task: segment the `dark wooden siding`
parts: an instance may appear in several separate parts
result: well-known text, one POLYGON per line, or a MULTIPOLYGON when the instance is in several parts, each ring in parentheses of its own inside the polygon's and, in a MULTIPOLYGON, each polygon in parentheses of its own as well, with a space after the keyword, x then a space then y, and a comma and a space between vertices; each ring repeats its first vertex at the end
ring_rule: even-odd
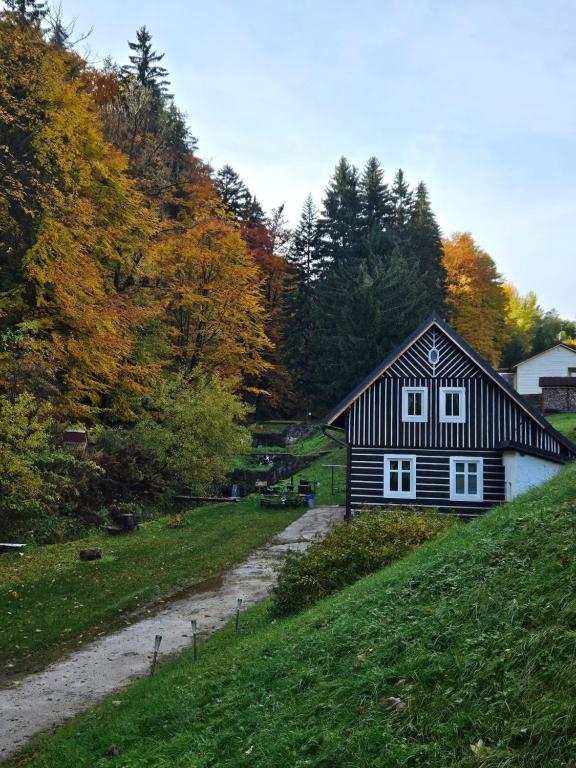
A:
POLYGON ((390 449, 353 447, 350 451, 350 467, 349 482, 350 504, 352 511, 362 506, 409 506, 413 504, 437 508, 441 511, 452 512, 467 516, 475 516, 505 499, 504 470, 500 453, 495 451, 481 451, 459 450, 461 451, 390 449), (450 457, 454 455, 483 458, 483 502, 450 501, 450 457), (389 498, 384 497, 384 454, 400 454, 416 455, 416 500, 389 498))
POLYGON ((452 453, 462 450, 495 450, 499 442, 510 441, 551 453, 561 455, 565 452, 559 441, 541 426, 502 389, 480 370, 476 364, 442 333, 436 330, 429 331, 402 355, 382 376, 354 401, 348 412, 347 425, 347 440, 352 446, 375 447, 449 449, 452 453), (447 387, 464 387, 466 394, 466 421, 462 423, 440 423, 439 418, 439 389, 447 387), (424 422, 402 422, 402 390, 403 386, 425 386, 428 390, 428 420, 424 422), (428 360, 428 351, 434 343, 440 354, 439 364, 432 366, 428 360))

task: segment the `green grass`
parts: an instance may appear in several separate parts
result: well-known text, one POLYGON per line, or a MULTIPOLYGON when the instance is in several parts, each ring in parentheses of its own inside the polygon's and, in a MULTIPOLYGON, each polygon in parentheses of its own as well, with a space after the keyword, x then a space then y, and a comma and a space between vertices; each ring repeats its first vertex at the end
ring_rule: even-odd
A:
POLYGON ((271 421, 257 422, 249 426, 252 433, 277 433, 279 434, 283 432, 292 424, 298 424, 301 422, 288 420, 273 420, 271 421))
POLYGON ((242 630, 236 638, 229 627, 202 646, 199 660, 195 665, 188 653, 167 665, 155 678, 141 681, 61 728, 55 735, 39 738, 28 753, 12 763, 37 768, 123 767, 224 768, 247 766, 254 768, 393 768, 400 766, 435 768, 566 768, 574 765, 576 733, 576 464, 565 468, 551 482, 465 526, 457 526, 400 561, 359 582, 295 618, 269 623, 263 606, 242 617, 242 630), (117 757, 104 757, 113 743, 121 750, 117 757))
MULTIPOLYGON (((40 667, 98 635, 106 633, 130 620, 129 614, 156 600, 192 586, 231 567, 303 513, 305 510, 261 510, 258 496, 250 496, 236 504, 219 504, 200 507, 185 514, 187 525, 173 530, 167 527, 168 518, 164 517, 142 525, 134 536, 113 537, 98 533, 78 541, 46 546, 28 546, 23 555, 3 555, 0 559, 0 681, 40 667), (78 549, 100 547, 103 553, 103 559, 91 562, 79 562, 78 549)), ((344 501, 344 475, 340 475, 340 492, 331 496, 329 471, 320 467, 324 460, 317 460, 309 469, 298 475, 321 480, 317 503, 336 504, 344 501)), ((337 447, 327 459, 340 464, 344 450, 337 447)))
POLYGON ((0 559, 0 655, 3 666, 0 673, 18 673, 36 668, 96 635, 108 631, 126 621, 127 614, 157 598, 193 585, 228 568, 283 528, 300 513, 280 510, 274 513, 260 509, 255 498, 251 497, 239 503, 207 506, 186 513, 187 524, 183 528, 169 529, 165 518, 146 523, 132 536, 112 537, 98 533, 82 540, 60 544, 26 548, 24 555, 3 555, 0 559), (78 549, 97 547, 102 549, 103 559, 91 562, 79 562, 78 549))
POLYGON ((553 427, 568 437, 571 441, 576 441, 576 413, 560 413, 556 414, 551 414, 546 417, 553 427))

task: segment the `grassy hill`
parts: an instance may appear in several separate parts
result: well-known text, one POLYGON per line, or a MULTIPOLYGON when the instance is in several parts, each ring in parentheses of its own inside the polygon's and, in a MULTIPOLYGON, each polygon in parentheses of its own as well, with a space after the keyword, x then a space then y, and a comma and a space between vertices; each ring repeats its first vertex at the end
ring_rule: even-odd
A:
POLYGON ((244 617, 240 637, 227 628, 203 646, 196 665, 188 654, 168 665, 153 679, 142 681, 38 743, 30 764, 39 768, 91 766, 168 766, 194 768, 245 766, 268 768, 349 768, 411 766, 434 768, 566 768, 575 765, 576 745, 576 465, 565 468, 553 481, 465 526, 458 526, 404 559, 294 618, 270 623, 262 607, 244 617), (116 757, 105 756, 113 744, 120 750, 116 757))

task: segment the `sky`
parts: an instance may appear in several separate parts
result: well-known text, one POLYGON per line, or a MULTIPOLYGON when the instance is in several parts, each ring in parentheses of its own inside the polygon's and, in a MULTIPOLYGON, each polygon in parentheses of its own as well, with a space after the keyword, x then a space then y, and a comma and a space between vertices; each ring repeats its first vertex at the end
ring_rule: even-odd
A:
POLYGON ((425 180, 443 234, 469 230, 479 245, 491 254, 501 273, 523 293, 534 289, 544 309, 556 308, 564 318, 576 319, 576 4, 571 0, 303 0, 212 0, 196 4, 184 0, 61 0, 65 19, 76 18, 77 33, 94 27, 86 45, 95 64, 107 55, 124 64, 137 27, 145 24, 152 32, 156 49, 164 54, 176 104, 186 113, 192 133, 198 138, 198 154, 216 168, 231 163, 266 209, 283 204, 292 224, 309 192, 319 204, 333 168, 342 154, 360 168, 371 155, 379 158, 390 179, 400 166, 413 184, 425 180))

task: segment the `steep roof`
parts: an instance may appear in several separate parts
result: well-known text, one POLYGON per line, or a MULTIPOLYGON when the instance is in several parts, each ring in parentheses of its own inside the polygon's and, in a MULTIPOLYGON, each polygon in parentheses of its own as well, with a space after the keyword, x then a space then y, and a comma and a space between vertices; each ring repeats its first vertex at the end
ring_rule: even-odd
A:
POLYGON ((559 343, 525 359, 514 365, 511 369, 516 369, 517 367, 548 353, 558 348, 563 348, 575 354, 576 356, 576 349, 573 347, 562 342, 559 343))
POLYGON ((428 318, 353 390, 334 408, 328 413, 323 422, 324 426, 335 426, 345 412, 361 394, 365 391, 416 341, 432 327, 436 326, 474 362, 488 378, 501 389, 540 426, 561 443, 572 455, 576 457, 576 445, 556 430, 486 361, 453 329, 438 315, 434 313, 428 318))

